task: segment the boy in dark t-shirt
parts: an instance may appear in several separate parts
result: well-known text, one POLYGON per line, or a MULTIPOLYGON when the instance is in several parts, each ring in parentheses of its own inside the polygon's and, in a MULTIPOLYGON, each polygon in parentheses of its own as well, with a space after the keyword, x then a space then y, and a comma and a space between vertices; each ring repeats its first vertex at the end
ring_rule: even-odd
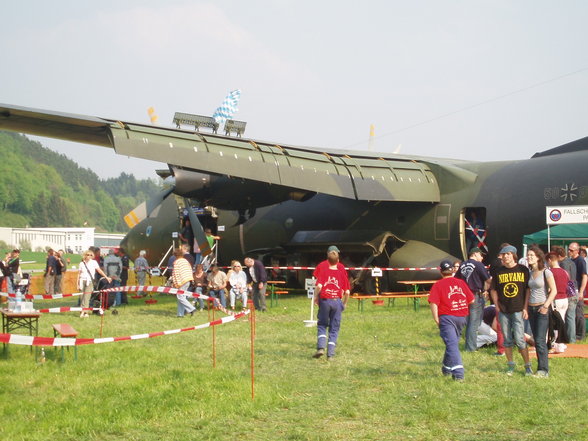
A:
POLYGON ((496 269, 492 282, 491 295, 496 307, 498 318, 504 337, 504 346, 508 364, 507 375, 513 375, 515 364, 513 360, 512 348, 516 343, 525 363, 525 375, 533 375, 529 360, 529 356, 524 335, 524 320, 528 318, 527 313, 527 307, 529 295, 529 269, 517 263, 517 249, 512 246, 506 246, 500 250, 502 262, 502 267, 496 269))

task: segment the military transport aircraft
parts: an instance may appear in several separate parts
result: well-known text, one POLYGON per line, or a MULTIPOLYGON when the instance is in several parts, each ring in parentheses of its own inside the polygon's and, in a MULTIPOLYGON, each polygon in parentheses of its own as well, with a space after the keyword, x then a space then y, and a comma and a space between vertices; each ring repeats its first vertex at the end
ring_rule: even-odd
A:
POLYGON ((432 267, 449 255, 465 257, 468 214, 475 213, 482 224, 468 228, 477 232, 477 239, 467 244, 485 246, 492 255, 503 241, 520 246, 523 235, 542 229, 545 223, 545 205, 588 204, 588 137, 536 154, 528 160, 481 162, 359 151, 320 150, 175 128, 166 128, 102 118, 53 112, 0 104, 0 129, 56 138, 114 148, 118 154, 169 163, 169 170, 162 173, 167 182, 163 191, 134 214, 136 225, 122 242, 133 256, 141 249, 149 249, 152 263, 170 247, 172 232, 179 229, 178 201, 191 217, 196 236, 203 247, 202 225, 220 233, 220 262, 225 263, 246 253, 254 252, 270 261, 291 265, 311 264, 323 257, 328 244, 337 244, 352 264, 400 267, 432 267))

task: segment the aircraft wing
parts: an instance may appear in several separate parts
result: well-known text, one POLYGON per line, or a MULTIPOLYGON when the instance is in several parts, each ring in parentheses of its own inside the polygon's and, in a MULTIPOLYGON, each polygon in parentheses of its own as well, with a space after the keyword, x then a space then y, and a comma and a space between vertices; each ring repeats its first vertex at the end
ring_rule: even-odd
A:
POLYGON ((116 120, 54 112, 0 104, 0 129, 85 143, 114 148, 118 154, 162 162, 206 173, 246 179, 281 186, 359 200, 386 201, 437 202, 441 199, 437 180, 427 161, 417 157, 397 156, 381 157, 373 153, 331 151, 327 152, 299 147, 280 145, 248 139, 124 122, 116 120))

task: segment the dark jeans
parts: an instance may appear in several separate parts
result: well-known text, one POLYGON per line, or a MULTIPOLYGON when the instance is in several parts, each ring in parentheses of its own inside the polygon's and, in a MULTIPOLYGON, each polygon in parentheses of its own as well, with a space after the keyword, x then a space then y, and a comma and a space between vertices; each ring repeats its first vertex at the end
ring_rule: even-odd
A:
POLYGON ((577 302, 576 309, 576 340, 584 340, 586 337, 586 323, 584 315, 584 303, 583 299, 577 302))
POLYGON ((538 365, 537 370, 549 371, 548 360, 547 335, 549 321, 549 317, 548 313, 544 314, 538 311, 541 309, 542 305, 537 306, 529 306, 528 309, 529 321, 535 342, 536 352, 538 360, 538 365))
POLYGON ((331 357, 335 355, 335 350, 342 317, 343 305, 341 299, 319 299, 319 307, 317 327, 317 349, 325 349, 327 346, 327 356, 331 357), (327 337, 327 328, 329 329, 327 337))
POLYGON ((210 289, 208 295, 215 298, 219 299, 220 302, 223 307, 226 307, 226 296, 225 289, 214 290, 210 289))

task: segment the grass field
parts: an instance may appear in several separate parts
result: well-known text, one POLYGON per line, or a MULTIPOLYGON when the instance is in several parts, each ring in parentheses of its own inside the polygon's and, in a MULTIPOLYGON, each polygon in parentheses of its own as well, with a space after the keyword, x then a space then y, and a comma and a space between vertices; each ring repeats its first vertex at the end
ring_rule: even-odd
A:
MULTIPOLYGON (((22 251, 20 257, 20 262, 28 262, 22 264, 22 271, 27 272, 31 270, 38 272, 44 270, 46 265, 47 253, 41 252, 22 251)), ((79 265, 81 259, 81 255, 77 254, 65 254, 64 258, 69 258, 70 262, 69 267, 71 268, 72 265, 79 265)))
MULTIPOLYGON (((79 360, 74 363, 72 351, 61 364, 59 352, 46 347, 47 363, 37 365, 28 347, 10 346, 10 358, 0 357, 0 406, 2 417, 0 432, 6 440, 234 440, 525 440, 588 439, 588 359, 550 359, 550 379, 524 378, 521 359, 517 358, 517 374, 509 378, 504 373, 505 359, 492 356, 492 348, 464 355, 466 382, 457 384, 439 373, 443 347, 427 306, 415 312, 401 300, 393 307, 367 305, 362 314, 353 300, 345 312, 335 361, 311 359, 316 343, 316 328, 305 328, 302 321, 309 316, 309 301, 301 296, 281 298, 279 306, 257 316, 255 399, 251 399, 249 324, 246 318, 217 327, 217 367, 212 368, 212 330, 195 331, 149 339, 79 347, 79 360)), ((122 336, 187 327, 209 321, 205 312, 181 319, 175 317, 175 298, 159 296, 157 305, 148 306, 135 299, 117 315, 106 312, 103 336, 122 336)), ((80 332, 80 337, 99 337, 100 318, 79 319, 75 313, 45 314, 40 318, 40 336, 52 336, 51 323, 69 323, 80 332)), ((36 302, 35 307, 73 306, 73 300, 36 302)))

